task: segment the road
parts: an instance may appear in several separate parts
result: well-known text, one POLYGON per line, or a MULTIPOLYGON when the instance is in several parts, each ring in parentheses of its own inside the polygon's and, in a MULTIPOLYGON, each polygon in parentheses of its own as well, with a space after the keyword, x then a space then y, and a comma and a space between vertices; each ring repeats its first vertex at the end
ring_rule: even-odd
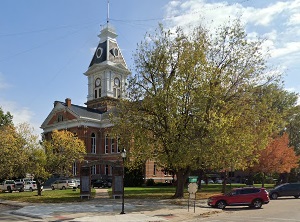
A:
POLYGON ((252 209, 248 207, 226 207, 222 213, 217 214, 206 217, 189 220, 189 222, 252 222, 256 221, 271 222, 300 222, 300 212, 299 207, 300 203, 300 199, 290 198, 280 198, 276 200, 271 200, 269 204, 265 205, 260 209, 252 209))
MULTIPOLYGON (((277 200, 272 200, 268 205, 263 205, 262 209, 252 209, 248 207, 227 207, 220 213, 203 215, 199 216, 190 212, 188 215, 192 217, 186 217, 184 221, 187 222, 252 222, 256 221, 271 222, 300 222, 300 212, 299 207, 300 203, 300 199, 290 198, 280 198, 277 200)), ((46 220, 24 217, 11 214, 9 213, 19 208, 0 204, 0 221, 7 222, 12 222, 10 221, 19 222, 29 221, 31 222, 52 221, 56 221, 58 220, 46 220)), ((178 217, 174 217, 166 218, 162 221, 179 221, 178 217)), ((63 220, 66 221, 80 221, 80 218, 74 218, 73 216, 73 220, 63 220)), ((163 213, 165 212, 162 208, 160 211, 163 213)), ((88 212, 86 216, 91 216, 88 212)))

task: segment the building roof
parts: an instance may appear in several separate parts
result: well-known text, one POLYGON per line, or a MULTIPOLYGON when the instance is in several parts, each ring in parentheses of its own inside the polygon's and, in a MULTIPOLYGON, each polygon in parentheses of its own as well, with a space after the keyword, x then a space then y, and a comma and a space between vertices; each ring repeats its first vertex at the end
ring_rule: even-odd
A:
POLYGON ((82 106, 71 104, 71 99, 67 98, 65 102, 57 101, 54 102, 54 107, 45 120, 41 126, 41 127, 45 132, 46 127, 48 130, 54 128, 58 129, 66 127, 65 124, 68 123, 72 124, 71 123, 75 124, 74 120, 81 122, 80 125, 85 125, 89 123, 95 125, 93 124, 97 124, 99 128, 100 126, 100 122, 107 121, 109 121, 108 112, 104 112, 96 109, 93 109, 82 106), (63 110, 63 113, 69 113, 73 117, 70 119, 64 117, 63 121, 59 122, 60 121, 56 121, 57 117, 57 114, 62 113, 63 110))

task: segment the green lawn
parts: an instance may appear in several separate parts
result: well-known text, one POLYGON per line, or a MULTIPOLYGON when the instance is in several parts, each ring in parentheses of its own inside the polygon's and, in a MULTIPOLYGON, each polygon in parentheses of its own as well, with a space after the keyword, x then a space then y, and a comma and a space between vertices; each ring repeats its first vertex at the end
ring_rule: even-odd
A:
MULTIPOLYGON (((53 203, 72 202, 76 202, 85 201, 88 199, 80 200, 80 190, 73 191, 71 188, 66 190, 45 190, 42 192, 42 196, 37 196, 37 191, 31 192, 22 192, 4 193, 0 192, 0 199, 19 201, 23 202, 42 203, 53 203)), ((171 199, 175 192, 176 187, 172 186, 155 186, 151 187, 125 187, 125 198, 132 199, 171 199)), ((222 184, 209 184, 207 185, 201 185, 201 190, 198 190, 196 198, 199 199, 206 199, 210 196, 216 194, 220 194, 222 189, 222 184)), ((228 191, 233 188, 238 187, 244 187, 247 185, 241 184, 233 184, 231 185, 227 185, 226 190, 228 191)), ((185 195, 184 198, 188 198, 187 186, 184 191, 185 195)), ((264 185, 267 189, 275 186, 272 184, 264 185)), ((92 189, 91 194, 92 199, 95 195, 95 189, 92 189)), ((255 184, 256 187, 261 187, 261 184, 255 184)), ((112 189, 109 190, 110 197, 112 192, 112 189)))
MULTIPOLYGON (((172 186, 160 186, 162 187, 156 186, 158 187, 155 186, 151 187, 125 187, 125 198, 138 199, 145 199, 149 198, 154 199, 170 199, 175 193, 176 187, 172 186)), ((222 186, 221 184, 210 184, 206 185, 201 185, 201 190, 198 190, 196 199, 206 199, 210 196, 216 194, 221 194, 222 186)), ((226 191, 228 191, 232 189, 233 188, 244 187, 247 185, 243 184, 234 184, 230 185, 226 185, 226 191)), ((266 184, 265 187, 267 189, 272 188, 275 186, 272 184, 266 184)), ((188 198, 188 193, 187 186, 184 191, 185 195, 184 198, 188 198)), ((261 184, 254 184, 255 187, 261 187, 261 184)), ((109 193, 111 197, 111 190, 109 190, 109 193)))
MULTIPOLYGON (((23 202, 42 203, 52 203, 73 202, 77 202, 82 201, 80 198, 80 190, 76 188, 76 192, 71 189, 66 189, 68 190, 46 190, 42 191, 42 195, 40 196, 37 195, 37 191, 31 192, 27 191, 23 192, 18 192, 6 193, 0 192, 0 199, 10 200, 23 202)), ((96 196, 95 195, 95 191, 96 190, 92 189, 91 194, 92 197, 96 196)))

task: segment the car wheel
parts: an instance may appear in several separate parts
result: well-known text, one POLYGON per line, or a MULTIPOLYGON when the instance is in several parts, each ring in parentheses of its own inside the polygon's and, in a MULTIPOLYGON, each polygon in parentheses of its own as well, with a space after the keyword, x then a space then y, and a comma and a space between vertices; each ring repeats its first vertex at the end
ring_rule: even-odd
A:
POLYGON ((252 202, 252 206, 257 209, 261 208, 263 203, 262 202, 260 199, 256 199, 252 202))
POLYGON ((271 195, 271 199, 277 199, 278 198, 278 194, 276 193, 272 193, 271 195))
POLYGON ((65 190, 67 188, 64 186, 63 185, 62 190, 65 190))
POLYGON ((297 199, 299 198, 299 195, 297 195, 293 196, 297 199))
POLYGON ((218 201, 216 204, 216 207, 219 209, 224 209, 226 206, 226 202, 221 200, 222 201, 218 201))
POLYGON ((51 189, 54 190, 55 190, 54 186, 52 186, 51 189))
POLYGON ((29 189, 30 192, 33 192, 33 190, 31 186, 29 189))

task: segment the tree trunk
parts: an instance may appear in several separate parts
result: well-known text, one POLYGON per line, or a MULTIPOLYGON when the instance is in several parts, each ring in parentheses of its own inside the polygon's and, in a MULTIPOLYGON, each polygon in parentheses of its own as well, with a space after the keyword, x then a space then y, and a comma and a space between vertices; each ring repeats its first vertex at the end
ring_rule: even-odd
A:
POLYGON ((226 187, 228 176, 226 169, 224 173, 224 178, 222 182, 222 193, 224 194, 226 191, 226 187))
POLYGON ((190 173, 190 170, 188 169, 181 169, 176 172, 177 182, 176 191, 174 197, 175 198, 183 198, 184 196, 184 187, 186 180, 190 173))
POLYGON ((41 184, 41 182, 38 178, 36 182, 37 184, 37 195, 40 196, 42 195, 41 184))
POLYGON ((198 189, 201 190, 202 186, 202 185, 201 181, 203 180, 204 170, 202 169, 200 169, 198 180, 198 189))
POLYGON ((265 181, 265 174, 266 173, 262 172, 262 186, 264 189, 265 181))

